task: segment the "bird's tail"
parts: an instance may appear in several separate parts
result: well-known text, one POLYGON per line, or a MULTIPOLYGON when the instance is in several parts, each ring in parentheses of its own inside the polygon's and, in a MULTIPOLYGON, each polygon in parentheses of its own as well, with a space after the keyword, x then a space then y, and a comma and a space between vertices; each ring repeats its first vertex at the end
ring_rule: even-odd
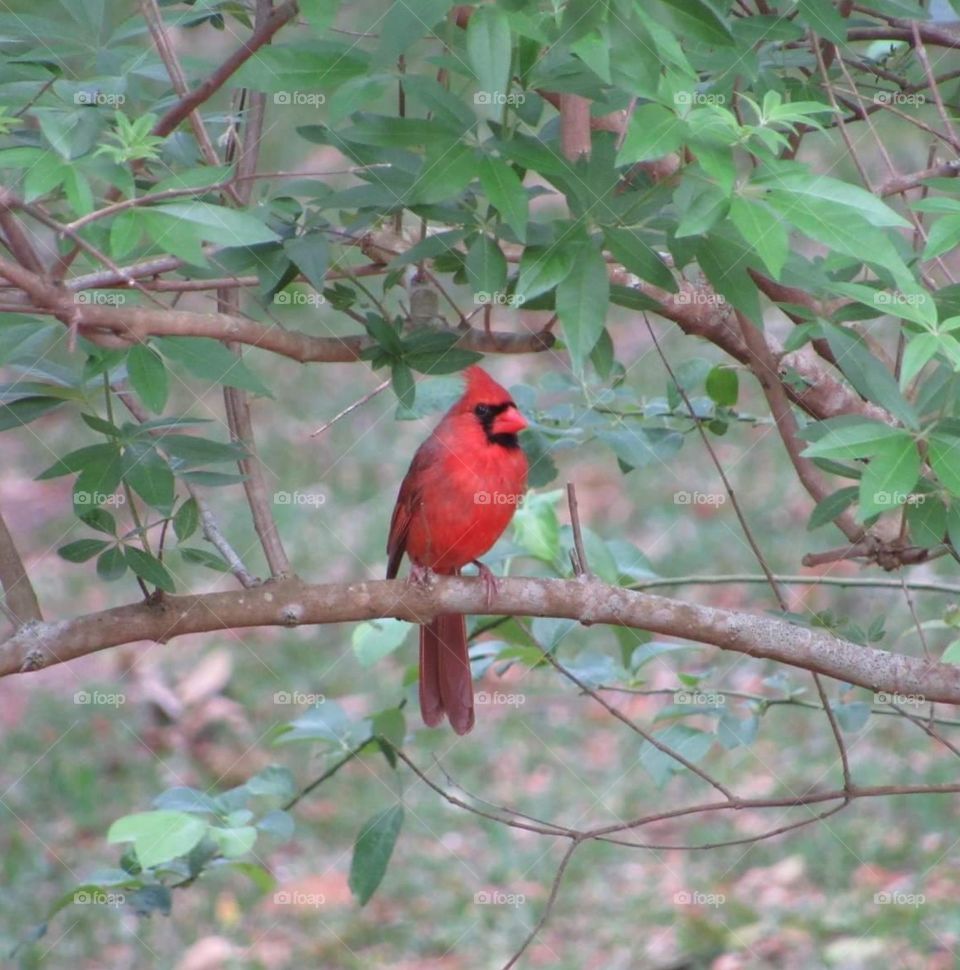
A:
POLYGON ((420 627, 420 672, 419 691, 421 714, 425 724, 432 727, 441 723, 445 713, 456 733, 462 735, 470 731, 475 724, 472 676, 467 649, 465 616, 458 614, 437 615, 431 623, 420 627))

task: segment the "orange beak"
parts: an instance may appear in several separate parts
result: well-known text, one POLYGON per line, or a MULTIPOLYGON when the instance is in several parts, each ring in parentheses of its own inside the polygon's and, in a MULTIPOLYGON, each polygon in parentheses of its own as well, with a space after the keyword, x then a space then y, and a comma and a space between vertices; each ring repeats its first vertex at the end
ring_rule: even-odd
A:
POLYGON ((506 410, 495 418, 492 429, 495 434, 515 434, 527 428, 528 424, 526 420, 515 406, 511 406, 506 410))

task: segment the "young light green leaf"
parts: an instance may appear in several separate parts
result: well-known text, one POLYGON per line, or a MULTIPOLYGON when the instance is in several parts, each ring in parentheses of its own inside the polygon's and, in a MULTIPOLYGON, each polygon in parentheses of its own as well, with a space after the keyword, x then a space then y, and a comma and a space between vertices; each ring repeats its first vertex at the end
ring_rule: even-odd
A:
POLYGON ((525 242, 529 209, 527 194, 520 179, 511 167, 504 161, 484 155, 479 160, 479 175, 481 184, 490 201, 521 242, 525 242))
POLYGON ((128 374, 131 386, 146 408, 155 413, 161 413, 166 405, 168 393, 168 384, 167 373, 162 358, 150 347, 137 343, 130 349, 127 360, 128 374))
POLYGON ((139 863, 146 870, 187 854, 201 841, 208 829, 208 823, 195 815, 177 811, 157 810, 130 815, 120 818, 111 825, 107 837, 108 843, 133 842, 139 863))
POLYGON ((396 650, 404 643, 411 629, 411 624, 392 618, 385 618, 358 624, 354 629, 352 637, 352 649, 363 667, 369 667, 396 650))
POLYGON ((892 510, 905 503, 912 493, 920 474, 921 458, 915 443, 909 435, 903 434, 879 444, 861 479, 859 494, 860 498, 859 519, 862 521, 876 514, 892 510))

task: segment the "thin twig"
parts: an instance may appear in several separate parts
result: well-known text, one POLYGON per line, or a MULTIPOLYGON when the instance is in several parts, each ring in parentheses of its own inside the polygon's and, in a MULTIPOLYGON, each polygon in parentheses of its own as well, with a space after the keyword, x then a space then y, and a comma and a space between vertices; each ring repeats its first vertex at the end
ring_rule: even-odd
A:
POLYGON ((369 392, 340 411, 332 418, 311 433, 310 437, 316 437, 323 433, 348 414, 364 404, 390 386, 391 381, 388 379, 382 382, 369 392))
POLYGON ((592 576, 585 551, 579 517, 576 493, 574 483, 568 482, 566 487, 574 545, 574 549, 570 552, 573 562, 575 576, 588 578, 592 576))
POLYGON ((0 584, 3 590, 7 614, 16 629, 29 621, 42 621, 42 615, 36 594, 25 567, 3 517, 0 512, 0 584))

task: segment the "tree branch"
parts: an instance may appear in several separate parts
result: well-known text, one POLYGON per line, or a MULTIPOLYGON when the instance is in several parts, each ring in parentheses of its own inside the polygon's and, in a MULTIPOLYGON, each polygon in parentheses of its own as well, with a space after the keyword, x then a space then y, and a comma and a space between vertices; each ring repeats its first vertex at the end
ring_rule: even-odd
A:
POLYGON ((0 514, 0 581, 5 597, 6 611, 17 628, 29 621, 42 621, 42 616, 35 591, 1 513, 0 514))
POLYGON ((874 691, 920 695, 928 701, 960 704, 960 668, 853 644, 821 630, 802 627, 771 617, 692 604, 588 580, 501 579, 489 603, 485 583, 474 578, 437 577, 431 587, 415 586, 401 580, 309 585, 296 578, 267 583, 253 590, 163 597, 156 602, 132 604, 54 623, 34 624, 0 642, 0 676, 57 664, 113 646, 145 640, 163 642, 186 634, 262 626, 300 626, 394 617, 420 624, 441 613, 553 617, 628 627, 691 640, 817 672, 874 691))

